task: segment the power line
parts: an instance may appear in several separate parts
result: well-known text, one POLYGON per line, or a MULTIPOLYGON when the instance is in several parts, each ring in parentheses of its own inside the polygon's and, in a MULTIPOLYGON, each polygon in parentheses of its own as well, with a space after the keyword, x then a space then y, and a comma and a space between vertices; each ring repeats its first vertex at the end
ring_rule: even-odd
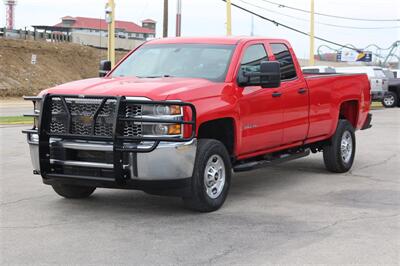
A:
MULTIPOLYGON (((288 29, 296 32, 306 36, 310 36, 309 34, 305 32, 287 25, 285 24, 280 23, 276 21, 265 17, 248 9, 245 8, 233 3, 230 4, 235 7, 260 18, 268 21, 276 25, 277 26, 281 26, 288 29)), ((314 36, 314 38, 331 44, 352 50, 358 51, 360 49, 355 49, 355 48, 332 41, 320 37, 314 36)), ((224 2, 226 2, 226 0, 221 0, 224 2)))
MULTIPOLYGON (((374 19, 360 18, 356 18, 340 16, 315 12, 315 14, 322 16, 324 16, 334 18, 344 19, 349 20, 368 21, 379 21, 392 22, 394 21, 399 22, 400 20, 400 18, 394 19, 374 19)), ((310 13, 310 11, 308 10, 298 8, 281 4, 279 3, 267 0, 260 0, 277 6, 282 8, 286 8, 298 11, 305 13, 310 13)))
MULTIPOLYGON (((320 22, 316 22, 316 24, 339 28, 358 29, 372 30, 387 29, 395 29, 400 28, 400 26, 377 27, 363 27, 349 26, 339 25, 327 23, 320 22)), ((296 17, 272 10, 259 5, 255 4, 242 0, 237 0, 248 5, 276 14, 294 19, 301 21, 309 22, 309 20, 296 17)))

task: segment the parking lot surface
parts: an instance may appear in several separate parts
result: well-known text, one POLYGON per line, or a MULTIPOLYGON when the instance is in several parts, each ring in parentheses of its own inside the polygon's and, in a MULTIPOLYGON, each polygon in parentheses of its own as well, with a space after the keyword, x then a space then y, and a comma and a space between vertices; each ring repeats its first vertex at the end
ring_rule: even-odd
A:
POLYGON ((321 153, 274 167, 234 175, 229 196, 223 208, 216 212, 204 214, 184 210, 180 199, 151 196, 139 191, 129 191, 98 189, 91 198, 83 200, 66 200, 56 195, 49 186, 43 185, 39 177, 32 175, 28 149, 20 127, 0 127, 1 143, 0 264, 145 264, 149 265, 162 264, 196 265, 211 264, 328 264, 399 264, 400 257, 400 109, 373 110, 373 128, 357 132, 357 149, 355 163, 351 171, 344 174, 333 174, 325 171, 321 153))

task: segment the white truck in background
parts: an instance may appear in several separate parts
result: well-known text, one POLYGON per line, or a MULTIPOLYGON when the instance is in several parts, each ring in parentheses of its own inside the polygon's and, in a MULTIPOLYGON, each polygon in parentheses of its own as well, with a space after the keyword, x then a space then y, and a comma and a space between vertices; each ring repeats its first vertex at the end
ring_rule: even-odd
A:
POLYGON ((306 66, 301 68, 303 72, 303 73, 308 74, 328 73, 336 73, 336 71, 334 67, 330 66, 306 66))
POLYGON ((336 73, 366 73, 370 82, 371 90, 371 97, 372 101, 383 101, 385 97, 388 93, 388 86, 389 84, 388 79, 385 75, 381 67, 373 66, 357 66, 353 67, 335 67, 336 73))
POLYGON ((389 69, 389 71, 393 73, 394 78, 400 78, 400 69, 389 69))

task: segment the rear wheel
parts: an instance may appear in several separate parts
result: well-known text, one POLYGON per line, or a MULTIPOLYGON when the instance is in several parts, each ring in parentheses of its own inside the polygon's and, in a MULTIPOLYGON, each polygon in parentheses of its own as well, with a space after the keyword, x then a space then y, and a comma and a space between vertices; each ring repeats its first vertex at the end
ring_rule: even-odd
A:
POLYGON ((386 108, 390 108, 395 107, 398 105, 398 100, 399 100, 397 95, 396 94, 396 93, 389 91, 384 97, 382 101, 382 103, 386 108))
POLYGON ((331 143, 323 148, 323 155, 325 166, 329 171, 339 173, 347 172, 352 166, 354 160, 356 145, 356 141, 355 136, 354 129, 350 123, 346 120, 339 120, 339 122, 335 133, 331 139, 331 143))
POLYGON ((94 187, 79 186, 62 184, 58 184, 56 185, 52 185, 53 188, 56 193, 61 196, 66 198, 75 199, 87 198, 88 197, 94 192, 96 188, 94 187))
POLYGON ((195 165, 192 179, 191 196, 183 199, 186 207, 190 209, 202 212, 210 212, 219 209, 223 204, 227 196, 230 184, 231 176, 231 164, 229 155, 224 145, 219 141, 211 139, 200 139, 198 142, 198 146, 195 165))

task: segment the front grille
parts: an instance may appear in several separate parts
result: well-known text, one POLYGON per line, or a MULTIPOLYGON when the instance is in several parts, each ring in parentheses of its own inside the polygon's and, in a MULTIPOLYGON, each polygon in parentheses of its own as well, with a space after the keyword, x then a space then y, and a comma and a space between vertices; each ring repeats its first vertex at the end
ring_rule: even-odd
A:
MULTIPOLYGON (((50 133, 59 134, 69 134, 86 136, 90 135, 112 137, 116 110, 116 99, 107 99, 102 107, 101 104, 104 99, 99 98, 91 99, 72 98, 66 97, 64 103, 60 97, 53 97, 51 103, 51 114, 50 133), (68 131, 68 112, 70 115, 70 128, 68 133, 68 131)), ((123 136, 140 136, 142 131, 140 124, 131 122, 124 123, 123 136)), ((140 116, 142 112, 142 109, 141 105, 135 105, 127 103, 125 110, 125 117, 131 117, 140 116)))
POLYGON ((140 105, 127 104, 125 110, 126 117, 133 117, 138 116, 142 114, 142 106, 140 105))
MULTIPOLYGON (((124 122, 124 126, 123 135, 126 136, 141 136, 142 132, 142 125, 138 123, 130 122, 124 122)), ((136 105, 127 103, 125 110, 125 117, 130 118, 137 116, 141 116, 142 114, 142 106, 140 105, 136 105)))
POLYGON ((124 136, 141 136, 142 132, 142 126, 134 123, 135 122, 125 122, 124 125, 124 136))

